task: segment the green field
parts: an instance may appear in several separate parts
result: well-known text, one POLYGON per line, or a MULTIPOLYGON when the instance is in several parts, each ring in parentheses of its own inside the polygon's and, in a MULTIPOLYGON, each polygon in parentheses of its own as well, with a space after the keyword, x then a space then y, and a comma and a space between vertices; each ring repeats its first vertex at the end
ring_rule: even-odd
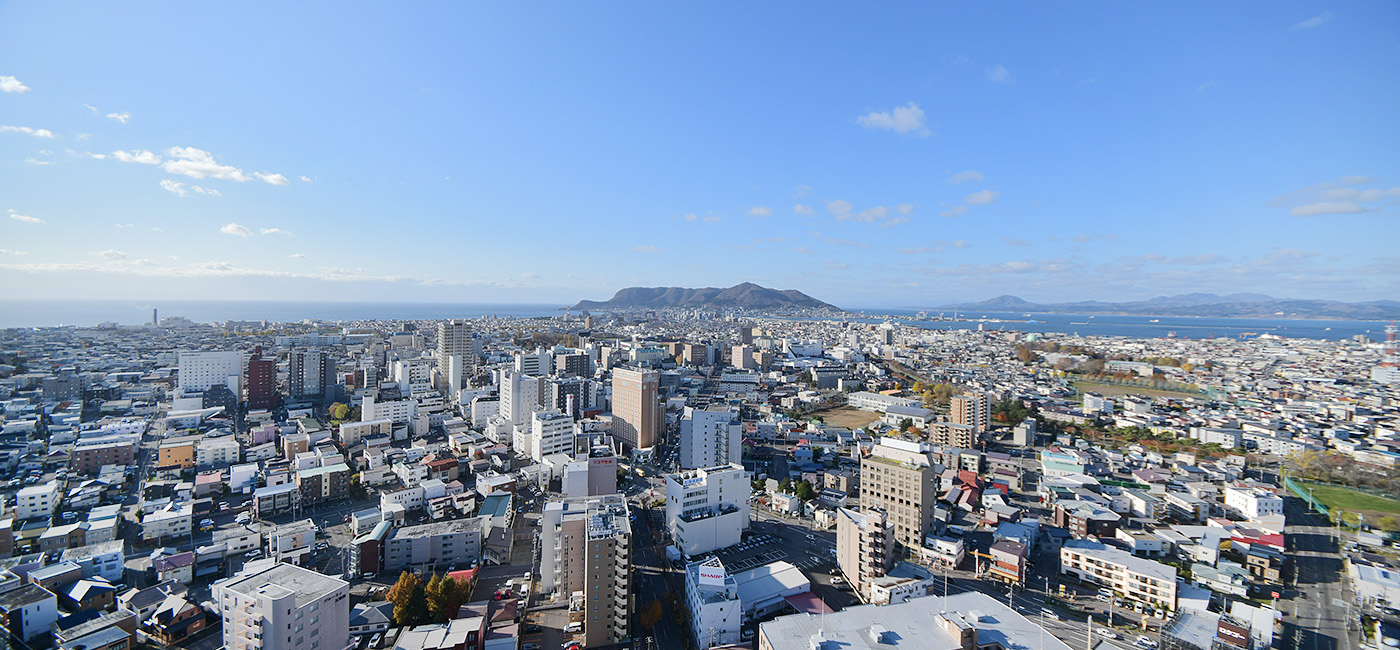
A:
POLYGON ((1339 509, 1352 513, 1374 513, 1378 515, 1400 515, 1400 500, 1382 497, 1340 486, 1324 484, 1300 482, 1306 488, 1311 488, 1313 497, 1331 509, 1339 509))

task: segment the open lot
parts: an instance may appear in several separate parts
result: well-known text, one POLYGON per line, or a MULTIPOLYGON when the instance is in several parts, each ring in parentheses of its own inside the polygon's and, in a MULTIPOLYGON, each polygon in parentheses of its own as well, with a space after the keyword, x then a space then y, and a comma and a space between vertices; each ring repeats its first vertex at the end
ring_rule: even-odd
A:
POLYGON ((1313 497, 1320 501, 1330 509, 1335 508, 1350 513, 1358 513, 1367 516, 1367 524, 1376 525, 1383 516, 1400 517, 1400 500, 1383 497, 1341 486, 1318 483, 1302 483, 1312 490, 1313 497))
POLYGON ((849 407, 843 407, 812 413, 816 416, 820 416, 827 425, 853 429, 860 428, 881 418, 879 413, 864 411, 849 407))

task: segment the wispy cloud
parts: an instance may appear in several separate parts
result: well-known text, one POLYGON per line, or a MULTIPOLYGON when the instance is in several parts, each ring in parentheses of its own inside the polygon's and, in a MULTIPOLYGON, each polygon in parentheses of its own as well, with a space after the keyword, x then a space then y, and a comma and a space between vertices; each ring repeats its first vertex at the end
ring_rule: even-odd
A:
POLYGON ((816 213, 813 207, 799 203, 794 205, 793 209, 794 213, 804 216, 810 216, 816 213))
POLYGON ((270 184, 281 186, 286 186, 290 184, 288 179, 283 175, 279 173, 273 173, 269 174, 260 172, 254 172, 254 176, 270 184))
POLYGON ((182 197, 188 196, 188 192, 185 188, 185 184, 183 183, 167 179, 163 179, 159 181, 159 186, 163 189, 182 197))
POLYGON ((1395 203, 1400 196, 1400 187, 1365 188, 1361 186, 1373 184, 1376 179, 1365 176, 1346 176, 1333 181, 1322 183, 1275 198, 1271 203, 1275 205, 1293 204, 1289 211, 1292 216, 1306 217, 1368 213, 1380 209, 1385 205, 1395 203))
POLYGON ((939 214, 944 217, 954 217, 966 213, 967 209, 967 205, 957 205, 942 211, 939 214))
POLYGON ((220 228, 219 232, 225 234, 237 236, 246 238, 252 235, 252 232, 246 227, 236 223, 229 223, 220 228))
POLYGON ((834 261, 828 260, 823 263, 824 268, 831 270, 845 270, 849 268, 849 264, 841 263, 834 261))
POLYGON ((931 131, 927 127, 925 121, 925 113, 917 104, 911 101, 907 105, 896 107, 889 111, 873 112, 857 117, 857 123, 864 127, 873 129, 893 131, 901 135, 912 134, 919 137, 925 137, 931 135, 931 131))
POLYGON ((1219 85, 1218 81, 1212 80, 1199 84, 1196 89, 1199 92, 1203 92, 1219 85))
POLYGON ((722 217, 715 215, 708 215, 700 220, 704 223, 718 223, 722 221, 722 217))
POLYGON ((5 126, 0 126, 0 133, 21 133, 44 139, 54 139, 58 136, 48 129, 39 129, 23 126, 15 126, 7 125, 5 126))
POLYGON ((132 114, 128 112, 113 112, 106 115, 107 118, 117 121, 123 124, 127 124, 132 118, 132 114))
POLYGON ((35 224, 42 224, 46 222, 42 219, 27 215, 21 214, 16 210, 11 208, 7 210, 9 217, 14 220, 26 223, 35 224))
POLYGON ((0 249, 0 255, 20 256, 27 255, 27 251, 14 250, 10 249, 0 249))
POLYGON ((292 233, 282 229, 273 227, 275 228, 264 228, 259 230, 260 234, 265 236, 270 235, 292 236, 292 233))
POLYGON ((118 229, 129 229, 134 227, 134 224, 124 224, 118 223, 113 226, 118 229))
POLYGON ((827 202, 826 208, 839 220, 847 218, 854 207, 851 203, 840 199, 827 202))
POLYGON ((748 211, 749 216, 762 217, 768 217, 772 215, 773 211, 769 206, 764 206, 760 205, 752 208, 748 211))
POLYGON ((129 253, 110 249, 99 252, 93 254, 106 259, 117 260, 125 260, 131 257, 129 253))
POLYGON ((970 181, 977 182, 983 182, 985 179, 983 172, 972 170, 967 170, 955 174, 948 178, 948 182, 952 184, 959 184, 970 181))
POLYGON ((991 81, 998 83, 1008 83, 1011 79, 1011 72, 1001 64, 997 64, 987 70, 987 78, 991 81))
POLYGON ((294 253, 289 255, 288 254, 288 258, 295 259, 307 259, 306 255, 302 253, 294 253))
POLYGON ((303 175, 299 177, 301 181, 308 183, 309 183, 313 182, 311 178, 307 176, 303 175))
POLYGON ((997 199, 999 192, 991 190, 982 190, 965 196, 965 202, 970 205, 984 205, 993 203, 997 199))
POLYGON ((1297 23, 1291 26, 1290 30, 1295 31, 1312 29, 1330 22, 1335 16, 1329 11, 1325 11, 1315 16, 1297 23))
POLYGON ((1008 238, 1004 237, 1001 241, 1009 245, 1013 246, 1024 247, 1032 245, 1028 241, 1012 238, 1008 238))
POLYGON ((21 82, 15 76, 0 75, 0 92, 11 93, 26 93, 32 89, 21 82))
POLYGON ((252 179, 244 171, 235 167, 218 163, 210 152, 191 147, 176 147, 168 148, 165 153, 170 159, 164 163, 163 168, 168 173, 183 175, 198 179, 211 178, 243 182, 252 179))
POLYGON ((660 250, 658 247, 650 245, 638 245, 633 247, 633 250, 637 252, 659 252, 660 250))
POLYGON ((24 161, 28 164, 39 166, 45 166, 54 164, 53 161, 42 160, 30 157, 27 157, 24 161))

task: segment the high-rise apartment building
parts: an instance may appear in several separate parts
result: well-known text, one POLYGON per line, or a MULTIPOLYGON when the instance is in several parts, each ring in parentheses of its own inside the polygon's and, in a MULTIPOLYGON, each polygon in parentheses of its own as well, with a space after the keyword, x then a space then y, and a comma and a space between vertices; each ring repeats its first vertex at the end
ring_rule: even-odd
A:
POLYGON ((860 512, 840 507, 836 514, 836 540, 837 564, 851 586, 859 592, 866 601, 870 600, 872 580, 884 576, 893 565, 895 545, 894 525, 888 521, 883 511, 871 510, 860 512))
POLYGON ((324 401, 335 396, 333 387, 337 385, 334 362, 324 350, 294 350, 289 355, 289 394, 291 398, 316 401, 324 401))
POLYGON ((439 388, 448 390, 454 395, 468 384, 469 379, 474 375, 477 359, 474 341, 470 325, 465 320, 453 319, 438 324, 437 370, 439 377, 439 388), (456 365, 452 360, 453 356, 458 358, 456 365), (455 377, 451 372, 456 369, 455 377))
POLYGON ((242 353, 235 351, 217 351, 215 352, 180 352, 178 356, 179 364, 178 388, 185 393, 201 393, 213 386, 221 384, 226 386, 236 395, 241 395, 243 368, 242 353))
POLYGON ((535 377, 541 377, 551 375, 553 358, 552 352, 537 347, 534 352, 516 351, 514 355, 514 365, 516 372, 535 377))
POLYGON ((228 650, 344 650, 352 646, 349 631, 349 584, 342 580, 287 563, 278 563, 263 570, 230 578, 214 584, 213 596, 222 617, 223 646, 228 650))
POLYGON ((537 462, 542 462, 545 456, 562 453, 568 455, 573 451, 574 439, 574 419, 556 409, 546 411, 536 411, 531 414, 528 454, 537 462))
POLYGON ((499 396, 500 405, 498 413, 514 426, 529 423, 531 413, 541 406, 541 379, 511 370, 502 370, 500 375, 499 396))
POLYGON ((671 533, 674 545, 687 555, 695 555, 738 544, 750 522, 750 506, 748 500, 751 491, 750 474, 738 463, 670 474, 666 476, 666 524, 671 533))
POLYGON ((247 409, 252 410, 268 410, 275 409, 278 404, 277 377, 276 358, 263 358, 261 346, 257 346, 247 364, 245 381, 247 409))
POLYGON ((649 449, 656 443, 663 420, 662 407, 658 398, 659 372, 618 368, 613 371, 612 382, 613 437, 629 449, 649 449))
POLYGON ((971 425, 978 434, 987 430, 990 426, 991 412, 990 414, 991 399, 990 395, 984 392, 969 392, 951 398, 949 416, 951 421, 958 424, 971 425))
POLYGON ((627 502, 621 494, 548 502, 541 516, 541 537, 540 589, 567 599, 582 598, 578 609, 571 608, 570 619, 582 624, 585 648, 618 643, 630 634, 630 613, 633 601, 631 579, 633 545, 627 502))
POLYGON ((725 404, 715 404, 703 409, 686 408, 680 425, 679 464, 683 469, 693 469, 740 463, 742 459, 742 426, 738 407, 725 404))
POLYGON ((884 437, 861 462, 861 505, 863 511, 882 510, 895 530, 895 540, 909 548, 922 548, 925 538, 933 531, 933 515, 939 494, 939 476, 934 467, 928 443, 884 437))

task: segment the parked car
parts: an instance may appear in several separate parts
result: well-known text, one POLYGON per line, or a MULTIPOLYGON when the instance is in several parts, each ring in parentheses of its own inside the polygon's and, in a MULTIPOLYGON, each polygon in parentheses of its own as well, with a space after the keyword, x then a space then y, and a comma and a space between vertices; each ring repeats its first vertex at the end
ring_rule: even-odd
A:
POLYGON ((1159 643, 1144 635, 1138 635, 1135 641, 1136 645, 1147 648, 1156 648, 1159 643))

